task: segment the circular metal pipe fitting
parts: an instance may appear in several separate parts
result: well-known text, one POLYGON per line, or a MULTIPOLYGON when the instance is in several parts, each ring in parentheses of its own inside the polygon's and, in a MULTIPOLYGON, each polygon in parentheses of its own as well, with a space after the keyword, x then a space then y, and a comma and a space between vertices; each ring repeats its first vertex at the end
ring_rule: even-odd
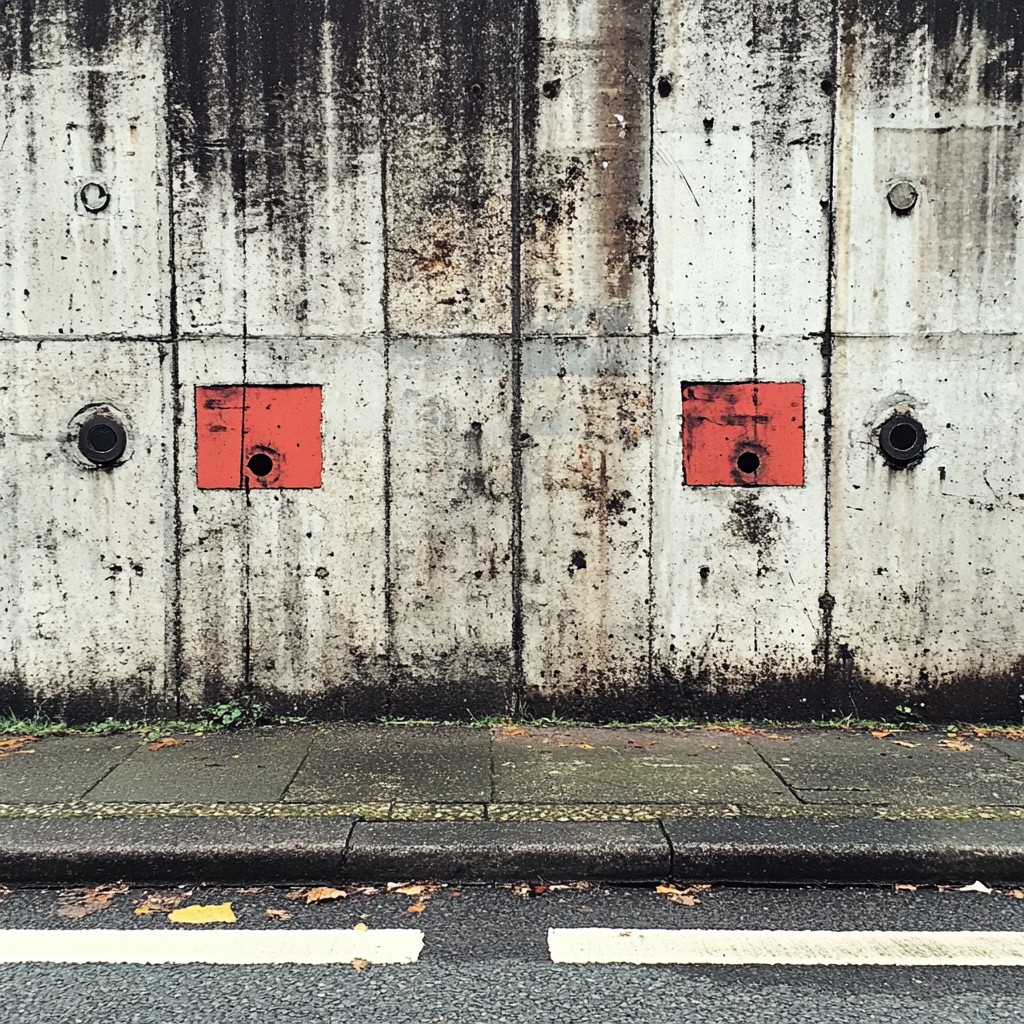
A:
POLYGON ((895 414, 883 423, 879 431, 878 445, 889 464, 895 468, 909 468, 921 461, 924 454, 927 436, 923 427, 914 417, 904 414, 895 414))
POLYGON ((918 191, 910 181, 901 181, 892 185, 887 194, 887 200, 893 212, 898 215, 907 215, 912 211, 918 200, 918 191))
POLYGON ((84 208, 91 213, 100 213, 109 205, 111 196, 108 188, 101 181, 88 181, 82 187, 78 196, 84 208))
POLYGON ((111 416, 97 415, 89 418, 80 425, 78 437, 78 447, 83 456, 92 463, 102 466, 110 466, 123 456, 127 445, 127 434, 122 424, 111 416))

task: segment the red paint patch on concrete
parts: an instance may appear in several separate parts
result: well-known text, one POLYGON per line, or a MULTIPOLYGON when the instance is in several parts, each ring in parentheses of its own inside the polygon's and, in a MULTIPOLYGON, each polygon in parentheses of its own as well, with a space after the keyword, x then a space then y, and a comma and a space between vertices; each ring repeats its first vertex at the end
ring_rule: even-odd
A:
POLYGON ((804 482, 804 385, 800 382, 774 383, 747 382, 739 383, 682 384, 682 429, 684 482, 691 486, 802 486, 804 482))
POLYGON ((219 386, 196 388, 197 460, 197 482, 200 489, 221 489, 320 488, 322 483, 322 388, 318 385, 219 386))

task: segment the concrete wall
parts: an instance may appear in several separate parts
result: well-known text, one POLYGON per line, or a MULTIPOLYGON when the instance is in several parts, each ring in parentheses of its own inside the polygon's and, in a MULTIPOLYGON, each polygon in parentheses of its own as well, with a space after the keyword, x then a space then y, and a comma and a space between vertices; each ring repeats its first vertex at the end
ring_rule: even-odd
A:
POLYGON ((0 226, 0 707, 79 717, 178 713, 249 690, 280 711, 352 717, 543 712, 612 719, 662 714, 881 715, 907 705, 923 717, 1019 717, 1024 700, 1021 414, 1024 403, 1024 281, 1021 270, 1023 20, 1015 4, 990 0, 523 0, 513 3, 372 0, 20 0, 0 10, 0 178, 8 205, 0 226), (78 443, 97 422, 124 426, 125 451, 109 463, 91 462, 78 443), (881 452, 879 437, 910 418, 921 450, 881 452), (212 458, 227 468, 227 485, 199 486, 212 458), (312 477, 298 472, 299 457, 320 459, 312 477))

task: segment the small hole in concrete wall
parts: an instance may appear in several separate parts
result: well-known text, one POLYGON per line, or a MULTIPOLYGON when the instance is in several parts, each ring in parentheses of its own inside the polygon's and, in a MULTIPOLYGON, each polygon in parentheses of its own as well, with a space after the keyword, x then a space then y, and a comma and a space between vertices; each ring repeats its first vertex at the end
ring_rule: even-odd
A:
POLYGON ((703 126, 706 132, 709 132, 713 130, 715 122, 713 117, 705 117, 703 120, 703 126))
POLYGON ((474 82, 470 84, 469 89, 470 94, 476 99, 483 95, 484 88, 481 82, 474 82))
POLYGON ((912 424, 908 423, 900 423, 893 428, 889 434, 889 441, 896 450, 903 452, 907 452, 914 448, 918 441, 918 432, 912 424))
POLYGON ((265 477, 273 470, 273 461, 269 456, 263 453, 256 453, 248 460, 248 469, 255 475, 259 477, 265 477))
POLYGON ((561 84, 561 79, 554 79, 546 82, 542 85, 542 92, 544 96, 550 99, 554 99, 560 94, 561 84))
POLYGON ((832 95, 835 91, 836 86, 834 81, 830 78, 826 78, 821 81, 821 90, 827 95, 832 95))
POLYGON ((748 451, 741 454, 737 460, 737 465, 742 473, 750 475, 756 473, 760 465, 760 458, 756 453, 748 451))
POLYGON ((587 567, 586 555, 580 550, 573 550, 570 560, 570 569, 575 570, 586 569, 587 567))
POLYGON ((657 86, 658 95, 662 98, 666 98, 672 93, 672 83, 668 78, 663 76, 659 80, 657 86))
POLYGON ((700 578, 702 582, 706 582, 710 575, 710 568, 707 566, 701 566, 699 570, 700 578))

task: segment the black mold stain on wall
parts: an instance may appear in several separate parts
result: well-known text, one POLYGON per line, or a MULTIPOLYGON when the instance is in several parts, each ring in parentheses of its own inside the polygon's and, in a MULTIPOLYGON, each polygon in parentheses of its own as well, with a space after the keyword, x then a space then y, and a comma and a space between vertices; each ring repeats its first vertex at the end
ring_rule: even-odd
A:
POLYGON ((925 33, 936 54, 929 67, 931 95, 939 101, 961 102, 972 86, 975 69, 969 55, 972 40, 980 33, 984 38, 979 41, 985 50, 985 61, 978 75, 978 85, 989 99, 1011 103, 1021 103, 1024 80, 1024 11, 1017 0, 850 0, 843 4, 845 28, 857 34, 865 27, 870 27, 876 41, 872 61, 872 79, 880 83, 900 80, 916 57, 920 33, 925 33))
MULTIPOLYGON (((236 202, 252 206, 270 230, 283 234, 295 249, 302 249, 308 228, 310 209, 322 190, 328 173, 326 155, 330 147, 344 157, 376 143, 371 127, 376 123, 372 66, 373 0, 289 0, 288 4, 262 0, 170 0, 169 53, 174 144, 178 156, 192 162, 199 176, 210 177, 220 165, 219 153, 229 151, 236 202), (327 116, 333 109, 335 134, 329 131, 327 116)), ((343 158, 338 165, 343 172, 348 164, 343 158)))

